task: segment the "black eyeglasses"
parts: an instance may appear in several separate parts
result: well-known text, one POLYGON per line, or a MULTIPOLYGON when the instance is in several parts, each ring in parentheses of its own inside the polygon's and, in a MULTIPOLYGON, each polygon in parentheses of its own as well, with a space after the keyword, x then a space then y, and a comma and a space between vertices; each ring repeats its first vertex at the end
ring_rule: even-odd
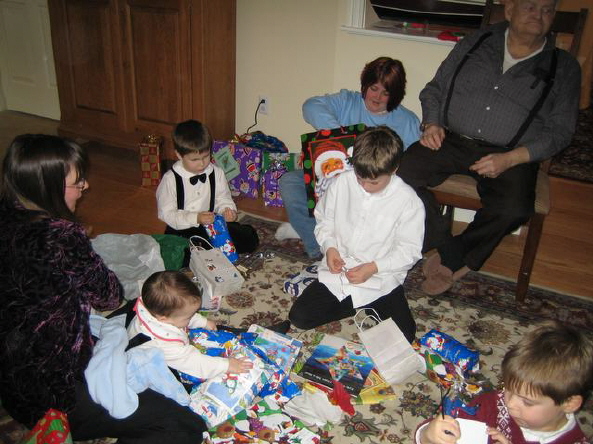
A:
POLYGON ((85 179, 83 179, 83 180, 73 185, 67 185, 64 187, 69 188, 75 188, 82 192, 85 190, 87 184, 85 179))

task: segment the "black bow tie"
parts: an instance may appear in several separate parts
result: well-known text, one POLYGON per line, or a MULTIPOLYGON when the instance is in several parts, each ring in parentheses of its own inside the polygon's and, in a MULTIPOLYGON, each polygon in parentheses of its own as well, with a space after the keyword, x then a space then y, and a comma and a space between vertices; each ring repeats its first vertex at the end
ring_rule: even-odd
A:
POLYGON ((199 179, 202 183, 205 183, 207 175, 204 173, 193 176, 189 180, 192 185, 196 185, 199 179))

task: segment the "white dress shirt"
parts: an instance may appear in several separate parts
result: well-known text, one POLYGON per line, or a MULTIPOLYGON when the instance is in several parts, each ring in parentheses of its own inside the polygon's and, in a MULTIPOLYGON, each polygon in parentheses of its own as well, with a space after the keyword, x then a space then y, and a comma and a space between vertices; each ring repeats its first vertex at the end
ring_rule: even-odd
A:
MULTIPOLYGON (((210 198, 210 185, 208 177, 204 183, 198 181, 195 186, 190 183, 189 179, 195 175, 184 168, 181 161, 177 161, 171 168, 182 177, 184 189, 184 210, 178 210, 177 203, 176 181, 173 171, 167 171, 163 176, 156 192, 158 211, 158 218, 174 229, 179 230, 199 226, 197 220, 198 214, 209 210, 210 198)), ((236 211, 236 206, 234 202, 223 169, 211 163, 203 172, 208 176, 213 170, 215 175, 215 189, 214 212, 221 213, 224 209, 229 208, 236 211)))
POLYGON ((387 294, 404 282, 408 271, 422 256, 421 252, 424 234, 425 213, 424 206, 413 189, 394 174, 386 188, 377 193, 368 193, 358 184, 354 171, 346 171, 336 178, 317 204, 314 212, 317 222, 315 229, 315 235, 324 255, 330 247, 335 247, 347 263, 369 263, 374 261, 379 271, 366 282, 355 285, 349 284, 345 278, 335 279, 341 275, 334 275, 326 280, 328 268, 325 258, 321 261, 319 268, 319 280, 326 285, 339 300, 351 295, 354 308, 366 305, 387 294))

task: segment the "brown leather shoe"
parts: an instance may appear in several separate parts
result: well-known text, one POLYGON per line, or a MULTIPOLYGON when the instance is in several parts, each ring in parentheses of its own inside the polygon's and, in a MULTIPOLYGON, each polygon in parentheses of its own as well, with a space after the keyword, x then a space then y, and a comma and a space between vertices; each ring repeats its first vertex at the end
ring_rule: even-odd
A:
POLYGON ((438 295, 450 289, 453 284, 452 274, 440 273, 442 272, 438 271, 434 272, 422 282, 421 287, 423 292, 429 295, 438 295))
POLYGON ((422 269, 424 276, 428 278, 432 274, 437 271, 437 270, 441 265, 441 259, 440 255, 437 251, 436 253, 430 256, 423 261, 422 269))
POLYGON ((442 265, 441 265, 432 269, 431 273, 421 285, 422 291, 429 295, 438 295, 444 293, 452 287, 453 283, 459 280, 471 270, 466 266, 465 266, 455 272, 442 265))

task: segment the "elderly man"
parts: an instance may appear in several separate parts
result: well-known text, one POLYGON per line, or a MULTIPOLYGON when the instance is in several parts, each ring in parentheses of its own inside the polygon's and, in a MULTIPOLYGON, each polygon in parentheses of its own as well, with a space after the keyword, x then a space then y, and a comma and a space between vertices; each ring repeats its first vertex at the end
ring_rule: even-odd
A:
POLYGON ((479 270, 503 237, 527 221, 534 211, 535 189, 539 162, 552 156, 569 144, 576 125, 580 84, 580 67, 576 60, 565 51, 556 49, 547 36, 555 14, 555 0, 506 0, 505 15, 507 21, 479 31, 462 40, 442 63, 435 76, 420 93, 423 115, 422 134, 420 140, 406 151, 398 175, 414 188, 425 204, 427 216, 424 252, 436 247, 438 252, 425 261, 423 268, 426 279, 421 287, 428 294, 441 294, 470 270, 479 270), (452 174, 466 174, 477 179, 482 206, 464 232, 457 236, 451 236, 433 194, 425 187, 438 185, 452 174))

